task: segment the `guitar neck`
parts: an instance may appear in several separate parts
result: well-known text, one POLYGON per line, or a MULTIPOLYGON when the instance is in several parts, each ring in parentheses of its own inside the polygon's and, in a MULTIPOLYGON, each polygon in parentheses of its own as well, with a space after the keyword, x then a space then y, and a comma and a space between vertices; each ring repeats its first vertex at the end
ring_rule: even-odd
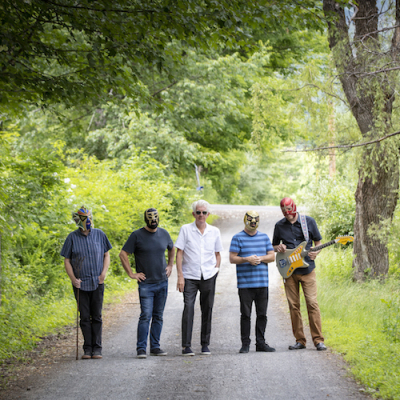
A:
POLYGON ((323 248, 327 247, 336 243, 336 240, 331 240, 333 241, 330 241, 321 245, 314 247, 309 250, 304 251, 305 256, 306 255, 310 252, 318 251, 323 249, 323 248))

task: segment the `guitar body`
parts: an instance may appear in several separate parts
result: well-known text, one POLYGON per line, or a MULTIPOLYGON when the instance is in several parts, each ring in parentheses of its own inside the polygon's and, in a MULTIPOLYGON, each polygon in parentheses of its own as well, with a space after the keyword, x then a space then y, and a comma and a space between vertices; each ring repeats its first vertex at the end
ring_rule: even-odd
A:
POLYGON ((304 268, 310 265, 304 261, 304 255, 301 254, 305 249, 307 242, 305 241, 298 246, 294 249, 287 250, 283 253, 276 253, 276 265, 280 274, 284 278, 289 278, 297 268, 304 268))
POLYGON ((279 272, 283 278, 289 278, 297 268, 302 268, 307 267, 310 265, 304 261, 304 257, 311 251, 318 251, 333 244, 338 243, 345 245, 349 242, 353 242, 354 238, 351 236, 338 236, 337 238, 331 241, 318 246, 311 249, 307 250, 306 249, 307 242, 305 241, 298 246, 294 249, 287 250, 283 253, 276 253, 276 264, 279 272))

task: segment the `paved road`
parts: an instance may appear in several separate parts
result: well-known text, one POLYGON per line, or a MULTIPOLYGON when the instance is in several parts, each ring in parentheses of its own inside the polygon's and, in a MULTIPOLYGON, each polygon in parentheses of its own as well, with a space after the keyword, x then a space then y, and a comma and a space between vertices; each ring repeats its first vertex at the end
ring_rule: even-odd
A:
MULTIPOLYGON (((222 256, 222 267, 218 278, 210 348, 212 356, 181 357, 180 323, 183 306, 182 295, 176 291, 176 272, 171 276, 162 337, 162 348, 170 354, 166 357, 149 357, 144 360, 135 358, 136 325, 139 313, 139 306, 134 303, 120 328, 105 333, 103 360, 75 361, 74 356, 61 358, 48 375, 34 378, 29 383, 29 392, 25 387, 15 391, 10 398, 29 399, 166 399, 305 399, 367 399, 348 375, 341 358, 331 352, 317 352, 311 343, 305 351, 288 351, 288 345, 295 343, 291 333, 290 321, 279 275, 274 264, 270 264, 270 297, 266 338, 270 345, 276 348, 276 353, 255 353, 254 338, 250 353, 239 354, 240 343, 239 326, 239 303, 236 286, 235 266, 229 264, 228 255, 231 236, 243 229, 243 216, 248 206, 214 206, 214 211, 222 217, 215 223, 221 230, 225 250, 222 256)), ((274 223, 281 217, 278 207, 251 207, 257 209, 261 216, 260 230, 272 236, 274 223)), ((193 338, 193 351, 200 352, 199 325, 200 313, 197 307, 193 338)))

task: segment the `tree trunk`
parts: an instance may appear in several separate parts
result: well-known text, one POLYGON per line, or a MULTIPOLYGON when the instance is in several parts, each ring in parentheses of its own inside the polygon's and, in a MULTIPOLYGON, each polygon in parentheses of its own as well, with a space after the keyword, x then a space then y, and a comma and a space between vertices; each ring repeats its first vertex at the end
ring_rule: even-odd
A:
POLYGON ((0 233, 0 306, 1 308, 2 300, 2 269, 1 256, 2 256, 1 241, 2 237, 0 233))
POLYGON ((396 161, 389 170, 379 165, 375 166, 377 177, 375 183, 369 178, 363 177, 361 171, 355 196, 356 202, 356 215, 354 229, 355 236, 354 245, 354 253, 356 256, 353 262, 354 274, 354 279, 361 281, 368 277, 373 278, 383 277, 387 275, 389 267, 388 250, 386 244, 386 238, 379 237, 375 234, 368 234, 368 228, 375 226, 377 232, 381 226, 383 232, 391 222, 397 202, 397 193, 399 186, 399 165, 396 161))
MULTIPOLYGON (((341 83, 353 115, 357 122, 363 137, 371 140, 390 132, 393 100, 398 77, 391 72, 389 67, 398 65, 400 34, 399 28, 394 30, 390 55, 381 51, 378 22, 380 16, 376 0, 367 0, 358 2, 351 19, 347 19, 343 8, 334 0, 323 0, 323 8, 328 20, 329 43, 338 72, 341 83), (353 22, 355 26, 354 37, 350 34, 350 26, 353 22), (387 68, 385 72, 375 72, 387 68)), ((398 138, 364 148, 359 173, 359 180, 355 195, 356 205, 354 252, 355 256, 353 263, 355 280, 362 280, 367 277, 378 278, 386 275, 389 268, 389 260, 386 239, 379 235, 391 222, 398 198, 399 181, 398 138)), ((396 0, 396 22, 392 25, 400 27, 400 17, 399 0, 396 0)))

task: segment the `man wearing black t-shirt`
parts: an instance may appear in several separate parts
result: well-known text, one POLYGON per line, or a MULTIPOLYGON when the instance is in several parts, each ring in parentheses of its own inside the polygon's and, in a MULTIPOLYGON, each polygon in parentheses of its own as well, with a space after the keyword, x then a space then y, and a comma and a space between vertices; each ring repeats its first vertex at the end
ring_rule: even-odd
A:
MULTIPOLYGON (((300 309, 300 285, 302 286, 308 313, 310 330, 313 342, 318 351, 327 349, 324 343, 324 338, 322 334, 320 309, 317 300, 317 286, 314 261, 320 251, 310 251, 304 259, 310 266, 302 268, 297 268, 291 276, 284 280, 285 291, 289 306, 293 333, 297 342, 293 345, 289 346, 289 350, 298 350, 306 348, 306 338, 304 333, 302 316, 300 309)), ((284 253, 288 249, 293 249, 307 239, 306 251, 321 244, 322 238, 315 221, 312 217, 305 216, 304 232, 302 226, 294 201, 287 197, 282 199, 280 205, 284 218, 277 222, 275 226, 272 244, 276 252, 284 253), (307 238, 305 233, 308 233, 307 238)))
POLYGON ((146 358, 147 340, 150 326, 150 354, 157 356, 164 356, 168 354, 160 349, 160 339, 163 322, 163 314, 168 291, 168 279, 171 273, 173 265, 175 250, 173 243, 169 234, 165 229, 158 227, 159 221, 158 211, 154 208, 150 208, 145 211, 144 216, 146 226, 133 232, 128 239, 119 255, 123 266, 129 277, 138 281, 141 310, 141 314, 139 319, 137 333, 137 358, 146 358), (133 273, 129 260, 128 254, 134 254, 136 266, 136 273, 133 273), (165 252, 168 248, 168 264, 166 263, 165 252))

